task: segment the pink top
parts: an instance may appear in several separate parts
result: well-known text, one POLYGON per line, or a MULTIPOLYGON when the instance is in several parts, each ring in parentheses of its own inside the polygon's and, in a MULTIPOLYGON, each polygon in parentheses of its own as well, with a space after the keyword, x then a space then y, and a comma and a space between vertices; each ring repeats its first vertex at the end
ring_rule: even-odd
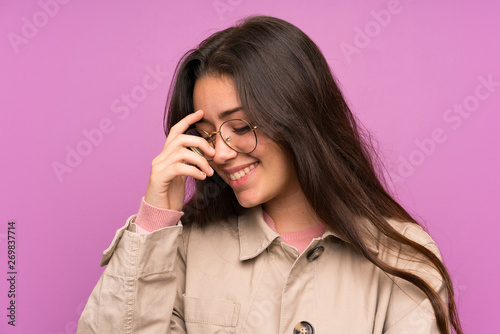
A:
MULTIPOLYGON (((145 201, 143 196, 140 208, 136 218, 135 223, 137 226, 137 232, 143 234, 149 233, 168 226, 175 226, 184 213, 180 211, 163 209, 152 206, 145 201)), ((275 232, 279 234, 285 243, 298 249, 300 255, 303 252, 314 238, 318 238, 322 236, 326 230, 326 224, 320 223, 303 230, 292 232, 285 232, 281 233, 277 232, 275 224, 271 217, 267 213, 263 211, 263 217, 265 221, 275 232)))
POLYGON ((137 226, 137 232, 143 234, 149 233, 165 227, 171 226, 175 226, 180 219, 184 213, 180 211, 165 209, 158 208, 151 205, 147 203, 143 196, 140 208, 136 218, 135 223, 137 226))
POLYGON ((281 233, 277 232, 275 224, 271 217, 263 210, 263 217, 265 221, 274 231, 280 235, 283 241, 287 244, 297 248, 300 254, 303 252, 314 238, 318 238, 322 236, 326 230, 327 224, 319 223, 309 228, 303 230, 292 232, 283 232, 281 233))

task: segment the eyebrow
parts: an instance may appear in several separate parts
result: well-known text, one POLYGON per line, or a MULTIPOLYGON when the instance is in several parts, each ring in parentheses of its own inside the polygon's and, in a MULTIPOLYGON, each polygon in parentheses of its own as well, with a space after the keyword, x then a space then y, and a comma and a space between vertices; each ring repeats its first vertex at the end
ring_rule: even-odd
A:
MULTIPOLYGON (((243 110, 242 106, 238 106, 238 107, 224 111, 223 111, 219 113, 218 114, 219 119, 223 119, 236 112, 239 111, 243 110)), ((203 123, 208 122, 207 119, 203 118, 201 120, 196 123, 203 123)))

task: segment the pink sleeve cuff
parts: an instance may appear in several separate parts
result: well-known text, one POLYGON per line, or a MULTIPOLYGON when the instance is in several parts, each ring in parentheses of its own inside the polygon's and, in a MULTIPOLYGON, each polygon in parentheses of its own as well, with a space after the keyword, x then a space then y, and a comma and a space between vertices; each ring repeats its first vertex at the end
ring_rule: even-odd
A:
POLYGON ((141 203, 139 211, 135 220, 135 224, 137 225, 137 233, 143 234, 155 231, 165 227, 173 226, 177 225, 178 222, 184 213, 181 211, 157 208, 147 203, 143 196, 141 203))

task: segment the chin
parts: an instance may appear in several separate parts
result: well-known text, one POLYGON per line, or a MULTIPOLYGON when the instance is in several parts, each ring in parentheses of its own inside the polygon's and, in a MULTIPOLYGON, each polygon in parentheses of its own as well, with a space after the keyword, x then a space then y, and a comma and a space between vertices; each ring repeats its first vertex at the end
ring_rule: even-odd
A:
POLYGON ((254 197, 255 198, 250 198, 247 196, 240 196, 236 195, 238 202, 242 207, 247 208, 251 208, 256 206, 262 204, 261 201, 260 201, 254 197))

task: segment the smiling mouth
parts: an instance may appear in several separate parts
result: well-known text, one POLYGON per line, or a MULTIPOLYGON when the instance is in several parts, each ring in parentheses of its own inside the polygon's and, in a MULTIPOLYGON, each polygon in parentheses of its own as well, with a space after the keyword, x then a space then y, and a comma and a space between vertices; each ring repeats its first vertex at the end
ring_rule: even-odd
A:
POLYGON ((230 179, 230 180, 234 181, 238 180, 247 174, 256 167, 259 163, 254 163, 236 172, 231 174, 227 174, 230 179))

